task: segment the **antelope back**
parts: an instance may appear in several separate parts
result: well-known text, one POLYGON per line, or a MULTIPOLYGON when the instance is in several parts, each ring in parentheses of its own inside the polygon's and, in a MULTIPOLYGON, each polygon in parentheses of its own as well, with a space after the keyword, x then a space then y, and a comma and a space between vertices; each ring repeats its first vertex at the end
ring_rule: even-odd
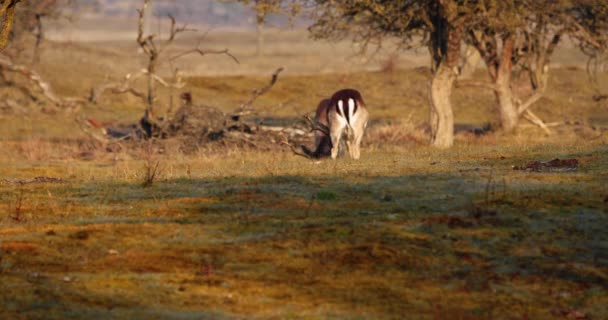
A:
POLYGON ((352 121, 355 116, 360 108, 365 108, 365 104, 360 93, 356 90, 352 89, 344 89, 338 91, 331 96, 330 103, 331 109, 330 111, 335 113, 342 118, 344 118, 349 126, 352 126, 352 121))
POLYGON ((351 89, 344 89, 338 91, 332 95, 328 112, 328 118, 332 148, 331 152, 331 156, 334 160, 337 156, 340 148, 339 144, 343 137, 349 152, 353 159, 358 159, 360 155, 360 145, 367 123, 369 114, 361 95, 357 90, 351 89))

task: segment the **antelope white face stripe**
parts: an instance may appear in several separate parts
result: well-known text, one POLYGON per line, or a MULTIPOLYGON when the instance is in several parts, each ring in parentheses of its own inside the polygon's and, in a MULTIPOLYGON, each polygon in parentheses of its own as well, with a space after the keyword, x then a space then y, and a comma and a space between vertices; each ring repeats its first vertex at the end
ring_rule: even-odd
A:
POLYGON ((338 102, 338 107, 341 115, 344 116, 345 116, 345 114, 343 108, 343 102, 344 101, 340 100, 338 102))

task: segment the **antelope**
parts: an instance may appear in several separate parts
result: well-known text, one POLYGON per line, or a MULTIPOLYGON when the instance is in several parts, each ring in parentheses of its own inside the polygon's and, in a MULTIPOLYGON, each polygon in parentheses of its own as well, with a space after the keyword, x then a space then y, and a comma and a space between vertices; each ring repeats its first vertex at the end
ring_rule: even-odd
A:
POLYGON ((349 153, 352 159, 359 159, 360 155, 360 144, 367 125, 369 114, 360 93, 356 90, 352 89, 343 89, 334 93, 330 99, 325 99, 320 102, 317 108, 314 121, 315 125, 315 151, 312 151, 302 146, 305 153, 314 158, 318 158, 331 156, 333 160, 337 158, 340 147, 340 142, 343 136, 349 153))
POLYGON ((315 150, 313 151, 303 145, 301 146, 304 152, 310 157, 318 159, 319 158, 329 157, 331 154, 331 140, 329 136, 328 111, 330 104, 330 99, 327 98, 320 101, 317 107, 313 121, 315 141, 315 150))
POLYGON ((367 125, 369 114, 361 95, 357 90, 351 89, 342 89, 333 94, 329 103, 329 108, 327 112, 328 124, 332 147, 331 154, 332 160, 337 158, 340 141, 344 135, 347 148, 351 158, 357 160, 360 156, 360 144, 367 125))

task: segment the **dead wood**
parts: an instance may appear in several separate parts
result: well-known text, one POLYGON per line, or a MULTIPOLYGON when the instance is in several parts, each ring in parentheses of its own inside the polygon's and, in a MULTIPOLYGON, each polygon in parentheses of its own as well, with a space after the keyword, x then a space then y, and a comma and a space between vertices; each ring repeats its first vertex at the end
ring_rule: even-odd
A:
POLYGON ((141 99, 145 102, 146 100, 146 94, 132 87, 132 82, 143 76, 144 74, 142 71, 134 75, 130 74, 125 75, 124 80, 119 83, 117 82, 105 83, 95 88, 92 88, 89 97, 89 102, 93 103, 97 103, 102 95, 107 91, 109 91, 114 94, 130 94, 141 99))
POLYGON ((278 75, 285 69, 283 67, 279 67, 272 75, 269 83, 265 86, 257 89, 253 91, 251 97, 238 108, 233 114, 234 117, 240 117, 240 116, 252 114, 253 112, 252 106, 256 99, 270 90, 274 85, 278 79, 278 75))
POLYGON ((4 55, 0 55, 0 67, 5 70, 23 75, 25 77, 39 88, 44 96, 55 105, 59 107, 74 107, 82 104, 86 102, 87 99, 70 97, 70 98, 59 97, 54 91, 50 83, 44 80, 36 71, 32 70, 25 66, 14 63, 10 58, 4 55))
POLYGON ((540 118, 530 110, 528 109, 529 110, 525 110, 523 117, 528 120, 535 125, 536 125, 542 129, 549 135, 553 134, 552 133, 547 124, 540 118))
POLYGON ((67 181, 65 179, 43 176, 37 176, 37 177, 25 179, 12 179, 10 178, 0 179, 0 183, 4 184, 5 183, 21 185, 33 183, 64 183, 67 181))
POLYGON ((311 131, 315 131, 315 130, 319 131, 328 136, 330 135, 330 131, 328 127, 322 123, 312 119, 309 115, 305 115, 304 118, 307 122, 309 125, 311 129, 311 131))
POLYGON ((567 159, 561 160, 557 158, 549 161, 532 161, 528 163, 524 166, 514 166, 513 169, 534 172, 563 172, 574 171, 578 169, 580 165, 579 161, 576 159, 567 159))

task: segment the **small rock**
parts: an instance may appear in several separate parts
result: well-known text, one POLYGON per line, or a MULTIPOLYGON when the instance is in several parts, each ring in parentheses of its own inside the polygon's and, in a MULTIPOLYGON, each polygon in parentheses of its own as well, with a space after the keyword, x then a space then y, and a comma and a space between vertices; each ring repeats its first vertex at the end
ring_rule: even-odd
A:
POLYGON ((71 234, 70 235, 69 237, 73 239, 84 240, 88 239, 89 237, 89 231, 85 230, 80 230, 76 232, 71 234))
POLYGON ((377 214, 373 211, 360 211, 359 214, 362 215, 372 215, 377 214))
POLYGON ((381 200, 387 202, 393 201, 393 196, 389 194, 385 194, 387 195, 382 196, 381 200))

